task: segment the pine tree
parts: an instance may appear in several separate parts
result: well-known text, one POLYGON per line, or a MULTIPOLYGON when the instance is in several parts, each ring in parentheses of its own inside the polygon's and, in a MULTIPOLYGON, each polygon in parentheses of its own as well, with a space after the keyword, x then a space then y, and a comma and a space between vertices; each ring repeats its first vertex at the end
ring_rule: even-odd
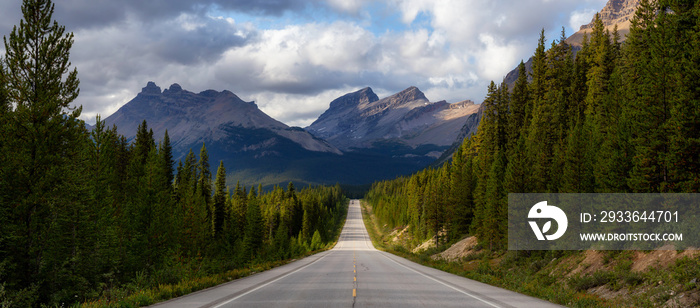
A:
POLYGON ((237 182, 233 195, 232 200, 232 221, 235 227, 233 228, 234 232, 233 236, 237 239, 243 237, 245 230, 246 223, 247 203, 247 199, 243 190, 241 187, 240 182, 237 182))
POLYGON ((546 109, 551 112, 550 134, 551 138, 552 156, 548 171, 549 177, 547 185, 547 189, 551 191, 557 191, 561 180, 561 173, 557 172, 562 168, 564 157, 565 145, 564 141, 570 125, 569 112, 571 104, 570 100, 572 87, 571 84, 573 77, 573 61, 571 48, 566 42, 566 34, 562 29, 560 40, 552 42, 551 48, 546 52, 547 56, 548 68, 546 72, 547 91, 545 95, 545 101, 548 106, 539 110, 542 111, 546 109))
POLYGON ((673 30, 673 39, 677 52, 674 60, 672 76, 675 81, 674 92, 668 125, 669 137, 669 153, 668 157, 669 165, 670 190, 680 192, 700 192, 700 41, 700 3, 696 1, 665 1, 674 14, 667 16, 671 19, 669 23, 673 30))
POLYGON ((262 217, 260 208, 254 189, 251 189, 251 193, 247 201, 247 210, 245 218, 246 220, 244 238, 244 249, 247 255, 247 259, 250 260, 256 256, 262 244, 263 233, 264 231, 262 217))
MULTIPOLYGON (((134 150, 133 148, 135 163, 140 168, 145 165, 149 152, 155 147, 155 142, 153 138, 152 133, 149 133, 149 129, 146 120, 143 120, 139 126, 137 132, 134 142, 134 150)), ((140 170, 137 176, 140 176, 142 172, 140 170)))
POLYGON ((676 68, 674 63, 675 43, 669 21, 669 14, 665 7, 642 0, 633 20, 628 38, 625 59, 627 67, 626 88, 629 101, 627 112, 631 115, 632 139, 635 146, 635 155, 632 159, 632 168, 628 182, 631 189, 637 192, 657 192, 672 191, 668 155, 670 149, 669 138, 672 134, 667 131, 673 105, 673 89, 679 87, 672 71, 676 68))
POLYGON ((166 128, 164 135, 163 141, 161 144, 161 148, 159 152, 161 153, 163 165, 162 169, 167 173, 165 175, 168 182, 172 185, 174 179, 173 166, 174 161, 173 156, 172 147, 170 143, 170 139, 168 134, 168 130, 166 128))
POLYGON ((218 168, 215 183, 215 188, 213 200, 214 212, 214 235, 219 238, 224 227, 224 223, 226 215, 226 202, 227 198, 226 185, 226 171, 222 160, 220 164, 218 168))
POLYGON ((185 158, 185 161, 180 171, 177 175, 178 181, 177 199, 179 203, 176 210, 182 215, 182 226, 180 232, 180 245, 183 249, 184 255, 196 255, 200 248, 200 245, 203 240, 203 228, 210 232, 212 227, 206 228, 206 210, 201 207, 197 193, 197 182, 198 176, 196 158, 191 148, 185 158))
POLYGON ((552 160, 554 156, 554 148, 557 142, 556 137, 556 133, 549 125, 554 122, 554 107, 547 101, 542 101, 535 107, 526 142, 527 156, 526 160, 530 163, 531 173, 530 180, 532 192, 545 192, 549 191, 552 180, 552 160))
POLYGON ((586 97, 586 112, 595 122, 597 127, 605 116, 603 113, 604 104, 604 100, 608 92, 608 81, 610 76, 612 64, 612 56, 610 38, 609 32, 605 28, 599 14, 595 15, 593 29, 590 43, 587 47, 591 49, 590 58, 591 67, 589 69, 587 75, 587 85, 588 91, 586 97))
POLYGON ((121 203, 120 193, 121 179, 119 175, 118 164, 121 148, 121 144, 116 130, 106 129, 104 122, 98 115, 95 126, 90 134, 91 140, 84 149, 87 157, 87 172, 89 196, 88 206, 95 210, 97 222, 93 224, 100 227, 95 233, 99 240, 99 246, 105 248, 96 251, 97 259, 102 262, 104 267, 98 268, 115 268, 119 266, 121 260, 118 252, 119 242, 119 210, 121 203))
POLYGON ((527 155, 527 160, 530 165, 531 170, 530 183, 532 192, 546 192, 552 183, 551 168, 554 149, 556 142, 556 131, 550 128, 555 121, 556 110, 551 99, 551 95, 547 100, 547 79, 548 73, 547 56, 544 50, 544 32, 542 32, 540 37, 533 61, 532 83, 530 85, 533 108, 532 119, 528 127, 526 143, 527 155))
POLYGON ((529 124, 529 116, 531 116, 531 107, 529 104, 529 97, 527 75, 525 64, 521 61, 518 67, 519 74, 514 86, 509 107, 508 132, 508 139, 510 143, 508 147, 510 149, 514 148, 517 141, 522 132, 527 130, 527 124, 529 124))
POLYGON ((544 29, 542 29, 539 38, 537 47, 533 57, 532 74, 531 72, 532 81, 530 84, 530 94, 535 106, 544 100, 544 98, 546 91, 546 82, 547 60, 545 49, 545 40, 544 29))
POLYGON ((574 60, 572 81, 571 94, 569 101, 569 128, 573 127, 578 121, 583 122, 586 108, 585 99, 588 92, 587 81, 587 77, 590 66, 590 52, 588 34, 584 32, 582 42, 582 49, 578 51, 574 60))
POLYGON ((421 184, 420 177, 420 172, 410 177, 407 186, 407 193, 408 219, 409 229, 412 234, 417 235, 420 233, 421 228, 420 224, 421 220, 421 216, 423 209, 423 197, 421 184))
POLYGON ((143 240, 146 244, 146 249, 147 253, 144 260, 146 264, 152 264, 158 267, 162 264, 170 247, 171 227, 172 207, 169 186, 162 162, 162 156, 154 146, 149 152, 146 163, 144 167, 145 171, 143 183, 145 189, 144 194, 143 207, 140 211, 143 226, 147 231, 143 240))
POLYGON ((8 124, 6 118, 11 110, 11 106, 9 100, 7 96, 7 92, 5 76, 5 70, 4 63, 2 59, 0 59, 0 117, 3 126, 0 126, 1 131, 4 138, 6 129, 4 125, 8 124))
POLYGON ((201 204, 200 206, 204 208, 207 214, 206 214, 209 230, 211 230, 214 225, 214 210, 212 206, 212 184, 210 166, 208 159, 208 154, 205 143, 203 144, 199 155, 199 159, 197 166, 199 177, 197 181, 197 197, 201 204))
POLYGON ((517 140, 511 155, 509 155, 508 164, 504 176, 504 189, 509 193, 525 193, 530 192, 529 178, 530 172, 526 154, 526 139, 524 135, 520 135, 517 140))
POLYGON ((286 198, 289 200, 291 207, 289 212, 291 225, 290 226, 290 236, 297 236, 302 229, 302 223, 303 219, 304 211, 302 204, 298 198, 293 182, 289 182, 286 193, 286 198))
MULTIPOLYGON (((10 151, 9 151, 7 139, 10 131, 9 125, 9 116, 11 111, 11 107, 7 98, 6 85, 4 74, 5 70, 3 61, 0 59, 0 161, 6 162, 10 161, 8 156, 10 151)), ((10 217, 11 208, 6 205, 8 194, 0 191, 0 244, 0 257, 4 260, 10 258, 3 247, 4 243, 8 243, 10 235, 12 231, 10 217)), ((8 189, 6 178, 10 167, 4 163, 0 165, 0 190, 8 189)))
POLYGON ((466 139, 453 155, 450 183, 449 201, 453 206, 453 212, 448 218, 453 239, 467 233, 473 217, 473 211, 474 203, 473 191, 475 187, 474 178, 472 172, 472 167, 473 155, 467 155, 467 150, 470 145, 470 139, 466 139))
POLYGON ((558 42, 553 42, 551 48, 547 53, 548 69, 546 73, 547 78, 547 102, 553 106, 554 113, 553 117, 552 128, 555 132, 557 141, 564 140, 570 124, 569 113, 572 90, 572 83, 574 75, 574 65, 573 54, 571 50, 571 46, 567 44, 565 30, 562 28, 561 36, 558 42))
POLYGON ((488 182, 486 186, 486 201, 483 207, 476 230, 477 238, 491 249, 502 248, 507 242, 507 195, 503 187, 505 156, 504 152, 499 152, 497 158, 494 160, 489 172, 488 182))
POLYGON ((590 137, 590 123, 580 119, 572 128, 568 134, 566 144, 562 169, 561 185, 559 187, 559 192, 564 193, 590 193, 594 192, 594 188, 593 161, 595 153, 595 146, 590 137))
MULTIPOLYGON (((5 150, 0 185, 0 204, 14 208, 7 220, 10 224, 5 228, 7 241, 0 258, 15 265, 15 270, 9 272, 7 279, 15 282, 11 288, 28 292, 27 296, 45 302, 48 297, 47 285, 37 283, 50 278, 49 274, 76 263, 64 263, 63 257, 68 258, 65 250, 48 242, 49 234, 67 226, 71 218, 68 213, 61 213, 62 206, 81 201, 80 187, 74 184, 80 181, 81 173, 80 149, 85 135, 82 121, 77 120, 83 108, 70 107, 79 94, 77 70, 70 71, 69 53, 73 43, 73 35, 65 32, 65 28, 52 19, 54 7, 50 0, 25 0, 22 4, 23 19, 4 40, 6 54, 0 73, 7 99, 11 105, 3 102, 1 110, 8 123, 3 123, 4 146, 5 150), (32 290, 38 290, 38 294, 31 294, 32 290)), ((56 281, 54 286, 67 281, 56 281)))

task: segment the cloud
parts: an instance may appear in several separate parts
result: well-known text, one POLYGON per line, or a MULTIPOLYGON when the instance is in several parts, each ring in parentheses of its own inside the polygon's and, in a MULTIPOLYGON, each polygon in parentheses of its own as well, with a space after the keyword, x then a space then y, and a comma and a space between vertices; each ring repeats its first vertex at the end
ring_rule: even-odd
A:
POLYGON ((478 36, 481 44, 477 57, 481 59, 477 65, 478 69, 482 76, 488 79, 498 81, 504 77, 504 72, 507 72, 513 68, 513 63, 519 60, 519 55, 518 51, 523 49, 523 46, 516 42, 506 42, 502 39, 497 38, 489 34, 484 33, 478 36))
POLYGON ((358 84, 357 78, 367 71, 371 70, 381 52, 377 45, 377 39, 369 32, 358 26, 342 22, 337 22, 330 24, 316 24, 294 25, 279 29, 262 31, 255 41, 239 48, 234 48, 226 52, 224 56, 215 66, 215 75, 226 83, 239 85, 246 91, 268 91, 272 92, 313 95, 329 89, 334 89, 348 85, 354 86, 358 84))
POLYGON ((367 0, 328 0, 327 3, 331 8, 339 12, 343 12, 353 14, 359 14, 361 9, 371 1, 367 0))
POLYGON ((585 9, 581 10, 573 11, 570 15, 569 24, 572 29, 579 30, 580 26, 585 25, 591 22, 594 16, 597 11, 593 9, 585 9))
MULTIPOLYGON (((306 126, 325 110, 334 98, 370 85, 380 96, 394 93, 413 85, 420 87, 432 101, 445 99, 452 102, 470 99, 479 102, 483 99, 489 80, 499 81, 522 59, 526 59, 533 53, 540 29, 546 28, 548 39, 558 38, 561 26, 588 22, 593 11, 601 8, 606 0, 559 0, 487 1, 465 0, 391 0, 384 2, 364 0, 315 0, 310 2, 297 0, 244 1, 200 0, 122 0, 64 0, 56 3, 55 19, 76 35, 70 61, 78 68, 82 94, 75 103, 84 105, 83 118, 92 123, 97 113, 107 116, 134 97, 149 80, 164 87, 176 82, 192 92, 229 89, 246 100, 256 100, 263 111, 290 125, 306 126)), ((7 34, 20 19, 19 1, 6 1, 0 4, 0 34, 7 34)))
POLYGON ((358 90, 353 87, 344 87, 336 89, 326 90, 311 97, 303 94, 276 93, 270 92, 261 92, 250 97, 258 103, 259 108, 272 117, 290 126, 294 126, 305 127, 312 123, 322 113, 328 108, 331 101, 347 93, 358 90))
POLYGON ((62 0, 56 2, 56 16, 69 29, 75 29, 99 27, 123 21, 129 16, 145 22, 157 23, 163 20, 169 20, 182 14, 202 14, 215 8, 220 10, 240 12, 261 15, 279 16, 288 11, 296 11, 303 10, 306 6, 306 2, 302 0, 279 0, 259 1, 237 0, 200 0, 196 1, 188 0, 122 0, 118 1, 108 0, 62 0))
POLYGON ((128 102, 148 80, 184 83, 193 76, 199 76, 220 59, 227 50, 243 45, 256 36, 255 32, 228 20, 198 15, 182 14, 172 19, 148 26, 138 19, 130 17, 123 21, 103 28, 91 28, 75 31, 75 41, 71 56, 74 64, 78 69, 81 86, 81 95, 75 103, 84 105, 85 120, 92 121, 96 112, 106 116, 114 111, 115 99, 122 104, 128 102))

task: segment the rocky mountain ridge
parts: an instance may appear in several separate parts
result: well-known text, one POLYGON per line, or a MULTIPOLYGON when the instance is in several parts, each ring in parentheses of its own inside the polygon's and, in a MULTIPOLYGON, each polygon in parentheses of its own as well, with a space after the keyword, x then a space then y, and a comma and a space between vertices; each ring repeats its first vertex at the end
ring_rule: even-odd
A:
MULTIPOLYGON (((603 9, 598 13, 603 23, 608 31, 612 32, 616 26, 622 41, 629 32, 632 20, 641 0, 609 0, 603 9)), ((580 47, 585 33, 591 33, 595 16, 594 16, 590 23, 581 26, 580 29, 566 40, 572 46, 580 47)))
MULTIPOLYGON (((163 136, 167 128, 175 152, 182 155, 192 147, 206 143, 219 142, 230 137, 229 127, 235 127, 245 129, 265 129, 283 138, 288 139, 309 151, 333 153, 340 155, 340 151, 327 143, 314 137, 301 129, 294 129, 272 118, 260 110, 254 102, 245 102, 233 93, 227 90, 222 91, 208 90, 198 93, 183 90, 180 85, 174 84, 164 91, 153 82, 148 82, 147 86, 133 99, 112 115, 104 120, 108 126, 117 125, 118 131, 128 139, 133 138, 140 123, 144 120, 154 132, 154 136, 163 136)), ((250 145, 246 145, 242 149, 251 149, 250 145)))
MULTIPOLYGON (((621 24, 629 22, 633 17, 640 2, 640 0, 610 0, 599 13, 601 19, 605 26, 612 26, 616 24, 621 24)), ((593 20, 589 24, 580 26, 580 30, 592 29, 593 25, 593 20)))
MULTIPOLYGON (((438 148, 451 146, 469 115, 475 113, 479 107, 471 101, 467 101, 451 104, 444 101, 430 102, 423 92, 413 86, 395 94, 381 99, 369 87, 345 95, 331 102, 329 109, 306 129, 317 137, 325 139, 334 146, 345 151, 355 151, 390 144, 416 149, 423 146, 432 146, 439 152, 438 148)), ((432 151, 429 155, 440 156, 432 151)))

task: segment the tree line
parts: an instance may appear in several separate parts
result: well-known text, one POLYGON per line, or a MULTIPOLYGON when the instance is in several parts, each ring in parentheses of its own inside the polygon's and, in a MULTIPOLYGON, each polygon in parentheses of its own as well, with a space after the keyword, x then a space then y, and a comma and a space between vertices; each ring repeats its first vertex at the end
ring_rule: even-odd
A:
POLYGON ((70 304, 100 297, 124 285, 146 278, 154 285, 178 282, 185 272, 215 273, 264 261, 287 259, 321 248, 335 239, 342 225, 346 210, 345 198, 338 186, 309 188, 297 191, 292 183, 285 189, 277 187, 266 193, 259 187, 245 187, 238 184, 231 192, 227 186, 225 166, 221 162, 213 175, 205 144, 197 156, 191 151, 176 167, 167 131, 158 143, 144 120, 132 143, 118 133, 116 127, 108 127, 98 117, 96 125, 90 132, 79 118, 82 108, 70 106, 79 94, 79 79, 68 58, 74 37, 52 19, 54 7, 50 0, 25 0, 22 5, 23 19, 4 40, 6 53, 0 62, 0 306, 23 307, 70 304))
POLYGON ((700 1, 642 0, 632 22, 630 32, 622 44, 616 28, 610 33, 596 14, 592 32, 584 37, 582 49, 575 54, 564 33, 546 49, 543 30, 533 57, 532 73, 527 74, 523 62, 518 66, 519 77, 511 88, 504 82, 499 85, 491 81, 483 106, 483 117, 477 133, 464 141, 448 163, 437 169, 426 169, 411 176, 375 183, 366 198, 372 205, 377 216, 390 227, 407 226, 417 240, 424 240, 437 235, 438 242, 454 240, 468 233, 476 235, 483 247, 498 250, 507 248, 507 193, 549 192, 568 193, 676 192, 697 193, 700 187, 700 1))

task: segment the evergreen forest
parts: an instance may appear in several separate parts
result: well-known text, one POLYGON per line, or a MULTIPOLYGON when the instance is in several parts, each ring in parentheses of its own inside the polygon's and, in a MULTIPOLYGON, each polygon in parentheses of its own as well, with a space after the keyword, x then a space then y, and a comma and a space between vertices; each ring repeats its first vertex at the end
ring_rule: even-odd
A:
POLYGON ((507 250, 508 193, 625 193, 697 193, 700 188, 700 1, 642 0, 633 20, 630 32, 622 44, 616 28, 610 33, 596 15, 592 32, 584 38, 582 49, 575 52, 566 42, 564 33, 547 48, 543 30, 533 57, 532 73, 526 73, 524 63, 519 64, 519 77, 513 85, 491 83, 483 103, 483 116, 477 134, 465 139, 450 163, 393 180, 375 183, 366 197, 378 219, 391 228, 406 226, 417 243, 436 236, 438 244, 451 242, 469 234, 477 236, 481 246, 493 251, 507 250))
POLYGON ((347 203, 338 186, 309 188, 297 191, 291 183, 286 189, 277 187, 266 193, 259 187, 227 187, 225 165, 211 166, 205 144, 196 156, 193 151, 175 165, 167 132, 157 141, 145 121, 138 127, 138 134, 132 143, 118 134, 116 127, 108 127, 98 118, 96 126, 90 132, 79 118, 82 108, 70 106, 79 94, 79 82, 76 69, 71 69, 69 55, 74 36, 52 19, 54 7, 49 0, 25 0, 22 5, 23 19, 4 40, 6 53, 0 62, 0 307, 64 306, 97 299, 115 300, 139 289, 175 283, 181 280, 247 267, 270 261, 290 259, 325 247, 336 239, 344 221, 347 203))

